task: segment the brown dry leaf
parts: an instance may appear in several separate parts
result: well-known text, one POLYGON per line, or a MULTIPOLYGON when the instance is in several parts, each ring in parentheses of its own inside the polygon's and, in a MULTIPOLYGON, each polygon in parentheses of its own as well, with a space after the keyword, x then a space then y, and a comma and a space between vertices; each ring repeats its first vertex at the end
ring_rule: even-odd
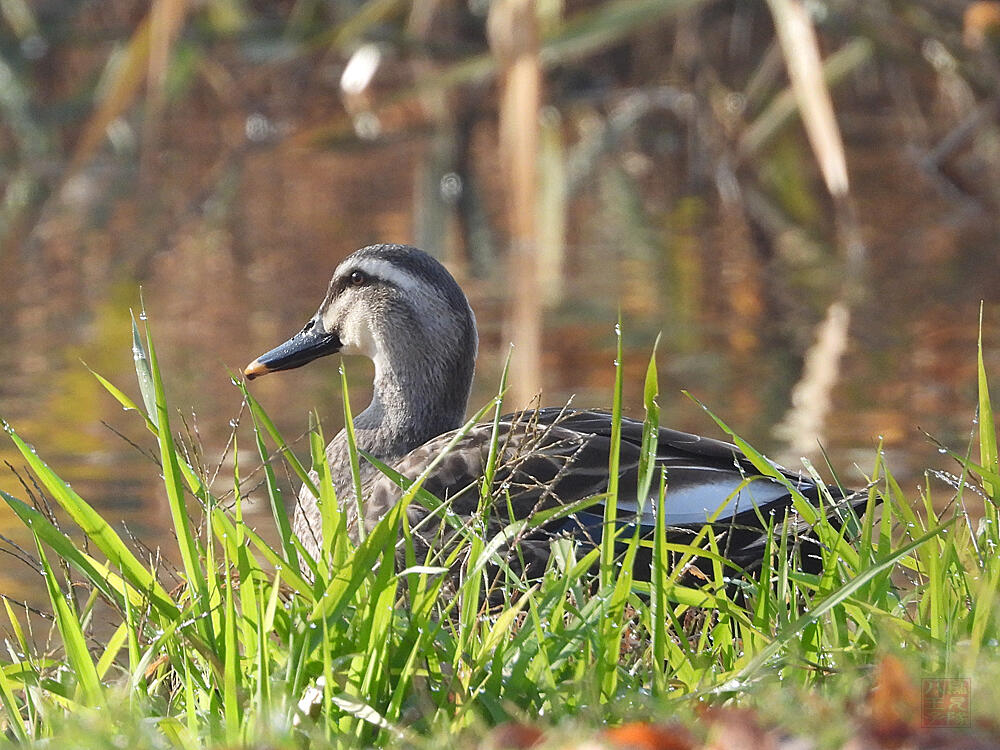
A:
POLYGON ((679 725, 657 724, 642 722, 633 722, 618 727, 610 728, 602 732, 601 737, 610 747, 623 750, 694 750, 695 746, 694 741, 689 732, 679 725))
POLYGON ((162 655, 148 665, 144 673, 144 676, 147 680, 151 678, 161 666, 169 663, 169 657, 166 655, 162 655))
POLYGON ((758 721, 755 713, 749 709, 737 708, 709 708, 702 712, 702 718, 710 726, 706 750, 779 750, 778 736, 775 732, 765 730, 758 721))
POLYGON ((920 695, 902 663, 894 656, 884 656, 876 668, 875 683, 869 698, 871 733, 882 744, 888 747, 893 747, 905 741, 916 729, 920 713, 920 695))
POLYGON ((509 722, 495 727, 481 744, 482 750, 524 750, 538 745, 543 740, 543 732, 536 727, 521 723, 509 722))

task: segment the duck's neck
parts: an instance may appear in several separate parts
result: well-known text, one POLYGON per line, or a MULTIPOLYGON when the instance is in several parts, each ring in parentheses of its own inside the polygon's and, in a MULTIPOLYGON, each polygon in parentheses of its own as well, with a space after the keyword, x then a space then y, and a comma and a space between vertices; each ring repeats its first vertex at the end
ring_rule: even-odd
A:
POLYGON ((423 357, 418 363, 408 358, 405 369, 394 366, 392 359, 380 357, 375 359, 374 393, 371 403, 354 421, 358 446, 381 459, 391 461, 402 456, 430 439, 460 426, 463 422, 471 385, 472 368, 470 363, 452 364, 442 363, 431 357, 423 357))

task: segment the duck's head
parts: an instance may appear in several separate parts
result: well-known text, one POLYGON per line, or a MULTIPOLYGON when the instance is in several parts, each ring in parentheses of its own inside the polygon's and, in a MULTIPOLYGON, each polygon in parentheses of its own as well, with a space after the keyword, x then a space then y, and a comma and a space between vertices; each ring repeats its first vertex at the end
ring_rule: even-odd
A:
POLYGON ((449 272, 433 257, 411 246, 382 244, 366 247, 353 253, 337 267, 321 306, 303 329, 286 342, 257 358, 243 370, 249 380, 267 373, 300 367, 322 356, 337 353, 365 355, 376 363, 376 380, 386 374, 399 381, 420 381, 430 377, 435 389, 464 391, 467 398, 477 347, 476 321, 463 292, 449 272))

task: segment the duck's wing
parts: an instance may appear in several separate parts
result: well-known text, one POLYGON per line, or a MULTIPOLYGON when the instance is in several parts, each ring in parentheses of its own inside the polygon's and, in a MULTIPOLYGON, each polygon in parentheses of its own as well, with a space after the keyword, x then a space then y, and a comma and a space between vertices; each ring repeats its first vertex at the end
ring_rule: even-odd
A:
MULTIPOLYGON (((654 529, 661 469, 665 478, 664 514, 669 534, 677 541, 689 539, 707 523, 724 535, 723 552, 730 560, 747 569, 760 565, 765 529, 772 519, 778 527, 787 516, 791 519, 793 536, 802 540, 804 569, 816 572, 819 568, 820 549, 807 524, 794 514, 791 487, 822 508, 836 528, 864 508, 868 493, 846 493, 834 486, 822 486, 807 477, 770 462, 779 479, 763 475, 734 444, 665 428, 657 430, 656 473, 647 497, 637 498, 643 423, 623 417, 621 427, 617 514, 621 522, 638 523, 642 532, 654 529)), ((530 417, 540 425, 550 424, 586 438, 586 447, 575 459, 573 467, 553 490, 565 503, 581 495, 579 483, 589 476, 591 484, 585 489, 592 494, 606 490, 608 454, 611 448, 612 416, 606 412, 542 408, 530 417)), ((600 539, 604 510, 601 505, 576 514, 555 531, 600 539)))
MULTIPOLYGON (((759 525, 758 510, 765 518, 772 512, 789 506, 791 502, 790 484, 812 501, 818 501, 820 489, 811 479, 791 472, 776 464, 771 465, 788 483, 763 475, 736 446, 723 441, 660 427, 657 435, 656 476, 648 500, 655 500, 659 491, 659 471, 663 471, 666 482, 665 511, 668 525, 699 525, 710 521, 725 523, 751 515, 759 525)), ((577 470, 607 479, 607 459, 611 446, 612 419, 609 413, 598 411, 543 409, 536 413, 539 424, 553 424, 577 434, 589 436, 586 460, 576 461, 577 470)), ((625 511, 641 512, 643 522, 653 523, 656 504, 637 498, 643 423, 622 417, 619 468, 618 506, 625 511)), ((836 488, 827 488, 836 499, 843 496, 836 488)))
MULTIPOLYGON (((739 564, 751 563, 763 527, 772 515, 779 524, 793 503, 787 484, 760 474, 734 444, 664 428, 659 429, 656 456, 657 475, 647 498, 637 498, 642 422, 624 418, 621 423, 617 508, 619 521, 653 529, 661 468, 666 479, 665 520, 683 538, 709 522, 727 534, 727 551, 739 564)), ((606 412, 551 408, 511 414, 501 418, 497 441, 498 462, 492 488, 494 517, 500 522, 529 517, 542 510, 569 505, 607 492, 612 419, 606 412)), ((479 424, 456 441, 447 455, 439 456, 456 433, 441 435, 403 457, 394 468, 408 480, 415 480, 437 457, 438 463, 425 478, 423 488, 447 503, 447 507, 459 517, 472 516, 479 506, 481 486, 492 440, 492 424, 479 424)), ((532 532, 536 535, 570 534, 597 544, 602 534, 604 511, 602 500, 532 532)), ((400 490, 394 482, 383 476, 372 484, 367 502, 385 510, 398 499, 400 490)), ((816 504, 823 490, 813 482, 774 465, 785 479, 816 504)), ((428 515, 418 505, 411 513, 411 522, 418 523, 428 515)), ((835 488, 826 488, 836 500, 844 495, 835 488)))

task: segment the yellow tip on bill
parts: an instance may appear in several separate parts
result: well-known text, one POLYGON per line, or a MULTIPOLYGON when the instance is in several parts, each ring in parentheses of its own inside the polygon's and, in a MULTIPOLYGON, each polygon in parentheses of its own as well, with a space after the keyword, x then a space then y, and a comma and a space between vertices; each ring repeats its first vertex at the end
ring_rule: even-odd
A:
POLYGON ((244 375, 249 381, 261 375, 267 374, 270 370, 267 366, 261 363, 259 359, 256 359, 245 368, 243 372, 244 375))

